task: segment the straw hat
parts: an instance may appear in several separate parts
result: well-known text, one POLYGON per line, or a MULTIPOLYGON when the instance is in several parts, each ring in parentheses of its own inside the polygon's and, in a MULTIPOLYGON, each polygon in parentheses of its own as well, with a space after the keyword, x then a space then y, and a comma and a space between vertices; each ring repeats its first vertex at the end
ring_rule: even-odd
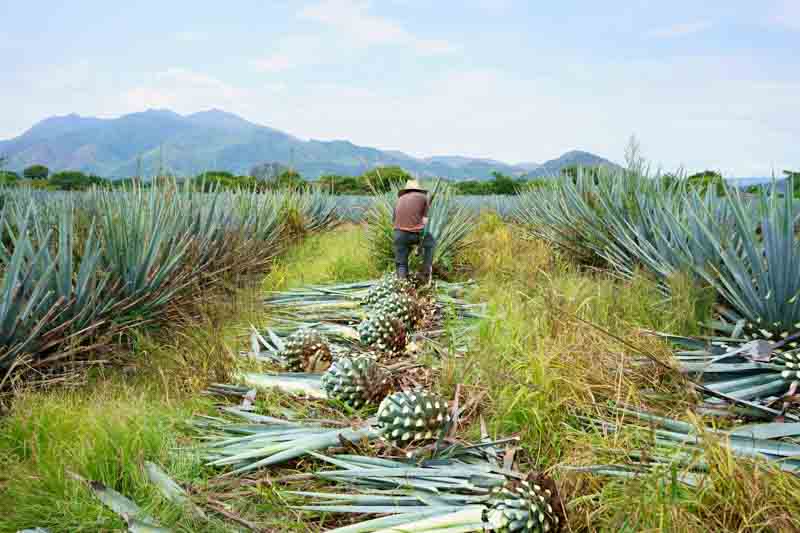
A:
POLYGON ((398 192, 398 196, 402 195, 409 192, 417 192, 428 193, 425 189, 424 190, 418 180, 412 179, 408 180, 403 189, 398 192))

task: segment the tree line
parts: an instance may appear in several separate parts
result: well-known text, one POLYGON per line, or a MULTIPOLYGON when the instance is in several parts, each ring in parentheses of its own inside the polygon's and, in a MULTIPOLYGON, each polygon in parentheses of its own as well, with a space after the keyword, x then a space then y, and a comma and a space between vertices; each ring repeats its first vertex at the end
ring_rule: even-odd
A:
MULTIPOLYGON (((188 178, 177 178, 166 175, 147 180, 132 178, 113 180, 79 171, 69 170, 52 173, 45 165, 35 164, 24 169, 21 174, 8 170, 3 170, 4 158, 0 155, 0 186, 25 186, 47 190, 84 190, 93 187, 123 188, 135 184, 144 187, 161 182, 181 182, 190 181, 203 190, 221 189, 244 189, 260 191, 279 190, 307 190, 316 189, 338 195, 366 195, 385 192, 406 183, 413 176, 398 166, 376 167, 358 176, 327 174, 314 181, 305 180, 297 171, 277 163, 269 163, 256 166, 246 175, 238 175, 225 171, 207 171, 188 178)), ((495 171, 489 180, 448 180, 457 193, 463 195, 514 195, 525 189, 554 185, 555 180, 515 178, 495 171)), ((659 178, 669 185, 681 181, 690 187, 704 191, 712 187, 720 195, 725 194, 725 180, 719 172, 708 170, 685 177, 666 173, 659 178)), ((784 174, 786 178, 795 176, 793 196, 800 197, 800 172, 786 170, 784 174)), ((577 179, 579 169, 575 164, 562 169, 560 173, 562 177, 577 179)), ((600 180, 601 173, 599 167, 586 167, 582 172, 600 180)), ((762 186, 750 186, 746 192, 756 193, 762 186)))

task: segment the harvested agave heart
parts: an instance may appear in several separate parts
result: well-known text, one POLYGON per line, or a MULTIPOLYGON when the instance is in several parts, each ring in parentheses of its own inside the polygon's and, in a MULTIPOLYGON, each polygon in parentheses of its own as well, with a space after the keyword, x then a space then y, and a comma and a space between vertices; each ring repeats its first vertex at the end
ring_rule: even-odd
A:
POLYGON ((378 425, 384 438, 396 446, 403 447, 415 441, 438 439, 449 420, 448 403, 436 395, 424 390, 416 390, 408 392, 396 392, 385 398, 379 406, 377 415, 378 425))
POLYGON ((393 274, 386 274, 383 278, 372 287, 362 301, 364 305, 370 306, 375 304, 392 294, 400 294, 410 292, 413 288, 411 282, 406 279, 402 279, 393 274))
POLYGON ((486 531, 501 533, 520 532, 518 533, 554 532, 560 530, 564 522, 564 515, 563 508, 557 494, 555 485, 549 478, 529 476, 527 480, 510 480, 501 487, 494 489, 486 510, 483 515, 486 531))
POLYGON ((379 403, 385 396, 391 385, 389 373, 379 365, 375 358, 365 355, 351 355, 338 358, 322 377, 321 384, 328 397, 339 400, 351 407, 356 408, 379 403))
POLYGON ((320 372, 326 370, 332 362, 332 354, 327 342, 320 334, 308 329, 301 329, 292 334, 287 340, 281 355, 285 362, 286 368, 291 372, 320 372))
POLYGON ((372 350, 393 355, 400 355, 405 351, 408 340, 408 329, 401 319, 392 316, 386 312, 376 311, 368 318, 360 323, 357 327, 359 339, 364 346, 372 350))
POLYGON ((381 313, 388 317, 401 320, 406 327, 411 329, 419 325, 423 317, 423 310, 418 300, 406 293, 395 293, 387 296, 370 308, 371 312, 377 313, 381 313))

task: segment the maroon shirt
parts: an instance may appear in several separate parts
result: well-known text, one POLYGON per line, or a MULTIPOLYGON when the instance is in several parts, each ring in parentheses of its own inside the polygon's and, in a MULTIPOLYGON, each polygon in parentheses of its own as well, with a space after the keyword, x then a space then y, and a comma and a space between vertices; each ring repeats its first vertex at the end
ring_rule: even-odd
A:
POLYGON ((399 197, 395 206, 393 218, 394 224, 394 229, 418 233, 422 231, 424 227, 423 218, 427 217, 429 204, 426 193, 411 191, 404 194, 399 197))

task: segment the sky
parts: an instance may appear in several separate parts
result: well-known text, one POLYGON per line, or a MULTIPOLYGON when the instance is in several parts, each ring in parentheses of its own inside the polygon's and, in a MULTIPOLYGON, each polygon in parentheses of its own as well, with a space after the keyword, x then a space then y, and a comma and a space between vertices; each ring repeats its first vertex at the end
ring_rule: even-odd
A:
POLYGON ((671 1, 629 0, 537 2, 522 0, 267 0, 114 2, 90 0, 68 2, 0 0, 0 139, 14 137, 45 117, 73 113, 107 118, 158 107, 186 114, 216 107, 305 139, 346 139, 356 144, 403 151, 415 156, 456 155, 493 158, 507 162, 543 162, 571 149, 587 150, 621 163, 630 135, 636 135, 645 158, 662 171, 716 169, 728 176, 766 176, 800 164, 800 0, 741 0, 671 1))

